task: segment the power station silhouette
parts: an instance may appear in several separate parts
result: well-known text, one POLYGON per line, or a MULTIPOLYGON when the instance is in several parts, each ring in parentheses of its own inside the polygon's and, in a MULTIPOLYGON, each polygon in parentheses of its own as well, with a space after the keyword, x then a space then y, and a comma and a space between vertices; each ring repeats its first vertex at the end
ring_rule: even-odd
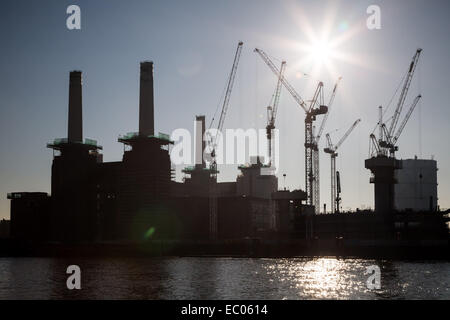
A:
MULTIPOLYGON (((449 236, 442 215, 430 212, 400 215, 392 213, 392 199, 385 195, 392 195, 393 181, 387 183, 379 177, 375 187, 376 196, 384 197, 376 200, 376 211, 365 210, 322 215, 317 215, 313 206, 302 203, 308 198, 303 190, 278 190, 278 178, 272 174, 260 174, 264 166, 259 159, 252 159, 251 164, 238 166, 241 172, 236 181, 218 183, 217 171, 207 168, 203 157, 205 116, 197 116, 198 130, 196 134, 203 137, 201 146, 196 151, 196 166, 184 168, 185 177, 182 183, 174 180, 169 151, 173 143, 167 134, 155 134, 154 117, 153 62, 145 61, 140 63, 139 131, 127 133, 117 139, 125 146, 122 161, 103 163, 102 148, 95 140, 83 138, 82 71, 70 71, 67 138, 56 139, 46 146, 54 151, 51 175, 51 196, 44 192, 15 192, 8 194, 11 204, 11 238, 36 242, 61 242, 66 243, 115 241, 128 242, 145 241, 149 239, 204 239, 208 240, 257 238, 262 239, 302 239, 309 242, 320 240, 335 243, 344 239, 369 240, 392 239, 403 237, 410 239, 445 239, 449 236), (404 223, 400 230, 397 223, 404 223), (419 223, 422 227, 410 227, 419 223)), ((372 168, 370 160, 366 160, 366 165, 372 168)))

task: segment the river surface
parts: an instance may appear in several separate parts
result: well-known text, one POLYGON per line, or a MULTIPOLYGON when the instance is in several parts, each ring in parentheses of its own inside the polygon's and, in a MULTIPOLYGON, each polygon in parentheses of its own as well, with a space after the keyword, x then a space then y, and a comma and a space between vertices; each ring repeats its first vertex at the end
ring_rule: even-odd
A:
POLYGON ((158 258, 136 259, 132 258, 88 259, 26 258, 0 258, 0 299, 450 299, 450 262, 435 262, 431 261, 413 262, 355 259, 316 258, 266 259, 238 258, 177 258, 158 258), (67 277, 66 270, 69 265, 78 265, 81 270, 81 290, 68 290, 66 284, 67 277), (373 265, 378 266, 381 272, 381 289, 368 289, 366 268, 373 265))

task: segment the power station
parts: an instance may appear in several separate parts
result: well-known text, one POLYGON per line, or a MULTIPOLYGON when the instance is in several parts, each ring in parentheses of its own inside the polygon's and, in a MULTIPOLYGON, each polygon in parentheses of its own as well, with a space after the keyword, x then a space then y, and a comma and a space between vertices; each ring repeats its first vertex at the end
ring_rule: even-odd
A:
MULTIPOLYGON (((126 133, 117 139, 124 147, 122 161, 103 163, 102 148, 95 140, 83 138, 82 71, 72 71, 69 78, 68 129, 67 138, 56 139, 47 145, 53 152, 51 195, 40 192, 15 192, 8 194, 11 204, 11 238, 39 242, 87 243, 112 241, 125 242, 140 242, 152 239, 202 239, 210 241, 248 238, 269 239, 340 240, 433 239, 448 239, 447 221, 437 204, 437 165, 435 160, 400 160, 395 158, 396 142, 419 98, 415 99, 398 131, 394 133, 421 50, 417 51, 409 68, 391 128, 387 129, 380 112, 380 138, 370 135, 374 150, 371 157, 364 164, 373 173, 370 182, 374 184, 375 211, 365 210, 346 212, 340 209, 341 195, 340 172, 336 170, 337 150, 361 119, 357 119, 335 146, 328 133, 325 151, 331 157, 331 214, 320 214, 319 142, 336 92, 336 84, 328 104, 324 104, 323 82, 319 82, 313 97, 308 106, 283 75, 286 62, 278 69, 262 49, 254 49, 278 78, 272 103, 267 109, 267 135, 269 150, 269 165, 263 164, 262 157, 252 157, 250 163, 238 166, 240 173, 234 182, 218 182, 216 157, 217 137, 211 137, 210 167, 206 164, 204 152, 207 146, 204 115, 196 116, 196 136, 195 165, 183 168, 184 178, 182 182, 175 182, 170 157, 170 147, 173 143, 167 134, 155 133, 154 78, 154 64, 150 61, 140 62, 139 120, 138 131, 126 133), (305 190, 279 190, 278 179, 273 173, 261 173, 273 164, 273 131, 282 86, 286 89, 305 113, 305 190), (319 115, 324 117, 316 135, 313 123, 319 115)), ((243 44, 239 42, 229 77, 217 129, 222 131, 243 44)))

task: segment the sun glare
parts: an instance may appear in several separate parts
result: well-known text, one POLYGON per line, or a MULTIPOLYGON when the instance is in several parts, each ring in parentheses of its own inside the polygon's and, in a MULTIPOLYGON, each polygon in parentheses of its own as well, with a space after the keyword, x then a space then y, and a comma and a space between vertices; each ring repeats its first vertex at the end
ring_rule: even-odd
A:
POLYGON ((312 59, 317 63, 321 63, 320 64, 328 62, 330 58, 332 53, 331 51, 330 44, 326 41, 318 41, 311 46, 310 54, 312 55, 312 59))
MULTIPOLYGON (((344 15, 341 21, 338 17, 338 9, 336 5, 331 4, 325 8, 322 21, 312 20, 303 7, 295 3, 289 3, 287 6, 287 11, 297 26, 298 26, 299 36, 296 40, 288 37, 273 36, 273 40, 281 46, 294 52, 297 58, 288 61, 289 71, 286 72, 293 72, 295 77, 299 78, 299 73, 304 74, 316 79, 320 78, 323 81, 328 81, 324 77, 334 81, 342 75, 342 63, 372 69, 369 57, 364 57, 360 53, 349 51, 349 45, 355 36, 359 34, 365 30, 365 21, 361 20, 353 21, 346 20, 344 15)), ((267 37, 267 33, 263 36, 267 37)))

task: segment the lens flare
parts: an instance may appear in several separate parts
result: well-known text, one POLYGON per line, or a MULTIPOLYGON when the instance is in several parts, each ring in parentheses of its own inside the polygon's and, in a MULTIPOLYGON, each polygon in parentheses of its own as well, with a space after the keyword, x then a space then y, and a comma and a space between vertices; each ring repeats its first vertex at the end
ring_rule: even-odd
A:
POLYGON ((154 227, 150 227, 146 232, 144 236, 145 239, 149 239, 154 233, 156 229, 154 227))

